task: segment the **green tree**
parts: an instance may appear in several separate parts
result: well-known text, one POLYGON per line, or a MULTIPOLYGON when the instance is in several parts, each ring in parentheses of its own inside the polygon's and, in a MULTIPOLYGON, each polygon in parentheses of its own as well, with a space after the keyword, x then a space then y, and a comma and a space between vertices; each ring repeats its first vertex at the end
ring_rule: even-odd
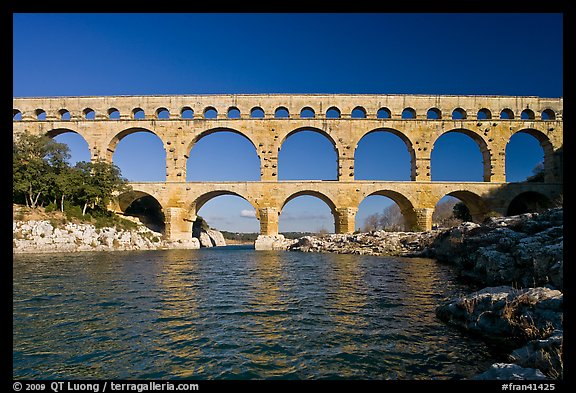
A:
POLYGON ((56 142, 47 136, 43 135, 39 136, 26 132, 18 136, 13 142, 13 200, 15 201, 24 199, 26 205, 33 208, 37 206, 42 199, 48 199, 54 190, 54 180, 57 172, 67 166, 66 162, 70 155, 67 145, 56 142))

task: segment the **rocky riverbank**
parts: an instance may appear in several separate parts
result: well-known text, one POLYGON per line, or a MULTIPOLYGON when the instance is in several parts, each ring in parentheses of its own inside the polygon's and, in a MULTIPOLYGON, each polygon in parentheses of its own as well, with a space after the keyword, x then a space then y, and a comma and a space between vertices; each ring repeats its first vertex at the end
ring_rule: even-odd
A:
POLYGON ((194 236, 185 241, 170 242, 164 239, 162 233, 150 229, 144 225, 135 217, 127 218, 135 224, 133 229, 120 229, 116 227, 110 227, 96 228, 93 224, 65 221, 62 214, 48 214, 40 210, 33 212, 26 212, 30 215, 23 214, 19 207, 14 207, 14 211, 25 219, 19 220, 13 220, 13 253, 41 253, 64 252, 97 251, 146 250, 183 248, 188 249, 198 249, 202 247, 225 246, 226 242, 222 234, 218 231, 207 227, 199 228, 194 232, 194 236), (36 218, 30 220, 30 216, 36 218))
POLYGON ((563 331, 563 208, 556 208, 540 213, 529 213, 516 216, 492 218, 481 224, 467 222, 449 229, 424 232, 392 232, 378 231, 367 233, 340 235, 308 236, 289 243, 277 241, 274 246, 294 251, 307 252, 330 252, 365 255, 410 256, 428 257, 454 266, 460 277, 483 289, 458 298, 448 300, 437 308, 438 318, 469 333, 497 343, 510 350, 509 363, 498 363, 474 379, 563 379, 562 347, 563 331))

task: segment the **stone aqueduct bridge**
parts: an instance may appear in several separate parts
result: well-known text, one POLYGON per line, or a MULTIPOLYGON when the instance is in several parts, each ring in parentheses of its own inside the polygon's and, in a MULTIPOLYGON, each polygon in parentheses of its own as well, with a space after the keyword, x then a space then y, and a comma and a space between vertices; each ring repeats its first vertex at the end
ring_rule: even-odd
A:
POLYGON ((407 229, 431 229, 434 206, 445 194, 457 197, 466 204, 475 220, 481 220, 490 210, 505 215, 511 201, 527 192, 553 199, 562 193, 563 99, 519 96, 435 96, 413 95, 300 95, 270 94, 263 95, 112 96, 96 97, 13 98, 13 135, 27 131, 53 137, 66 132, 77 132, 87 141, 93 160, 104 159, 111 162, 116 145, 127 135, 143 131, 153 133, 162 140, 166 153, 166 182, 131 183, 134 191, 119 196, 114 209, 124 212, 135 199, 150 195, 160 203, 165 217, 167 239, 177 240, 190 238, 192 222, 200 208, 209 200, 219 195, 237 195, 248 201, 255 209, 262 235, 277 235, 279 216, 285 204, 299 195, 313 195, 325 201, 334 215, 336 233, 354 232, 355 215, 360 203, 369 195, 386 195, 398 204, 405 218, 407 229), (230 131, 243 135, 254 145, 260 160, 261 173, 260 182, 186 182, 186 160, 195 143, 205 136, 220 131, 230 131), (301 130, 314 130, 330 140, 337 154, 338 181, 277 181, 277 161, 280 148, 287 137, 301 130), (363 136, 376 131, 392 132, 403 140, 411 156, 411 181, 367 181, 354 179, 354 152, 363 136), (447 132, 460 132, 472 138, 478 145, 483 157, 483 182, 431 182, 430 158, 435 141, 447 132), (518 132, 528 133, 538 140, 544 151, 545 180, 538 183, 507 183, 505 172, 506 146, 512 135, 518 132))

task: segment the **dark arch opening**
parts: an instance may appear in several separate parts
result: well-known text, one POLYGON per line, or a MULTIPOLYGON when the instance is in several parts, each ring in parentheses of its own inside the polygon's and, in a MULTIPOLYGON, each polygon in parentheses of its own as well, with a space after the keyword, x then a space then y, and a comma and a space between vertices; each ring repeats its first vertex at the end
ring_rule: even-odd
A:
POLYGON ((60 120, 65 121, 69 121, 71 118, 70 112, 66 109, 61 109, 58 111, 60 118, 60 120))
POLYGON ((241 116, 240 110, 236 107, 230 107, 228 110, 227 114, 227 118, 230 119, 239 119, 241 116))
POLYGON ((521 214, 528 213, 539 213, 544 211, 550 208, 552 204, 549 198, 539 193, 531 191, 527 191, 522 193, 518 195, 513 199, 508 207, 507 214, 508 216, 521 214))
POLYGON ((184 119, 193 119, 194 113, 194 111, 189 107, 183 107, 181 110, 181 118, 184 119))
POLYGON ((21 121, 22 119, 22 114, 19 110, 15 109, 13 109, 13 120, 16 121, 21 121))
POLYGON ((303 107, 300 113, 300 118, 314 118, 315 116, 315 112, 312 108, 308 107, 303 107))
POLYGON ((292 131, 288 134, 281 143, 278 158, 278 180, 338 180, 338 156, 335 142, 330 136, 320 129, 310 128, 303 128, 292 131))
POLYGON ((36 109, 35 112, 34 112, 37 119, 38 120, 42 121, 46 120, 46 112, 42 109, 36 109))
POLYGON ((506 120, 510 120, 514 119, 514 114, 512 110, 507 108, 506 108, 502 110, 500 114, 500 119, 506 120))
POLYGON ((218 114, 217 110, 213 107, 206 107, 203 114, 205 119, 216 119, 218 114))
POLYGON ((109 119, 114 120, 119 120, 120 118, 120 113, 118 109, 114 108, 109 108, 108 111, 108 115, 109 119))
POLYGON ((542 120, 555 120, 556 116, 554 111, 550 109, 546 109, 542 112, 541 116, 542 120))
POLYGON ((467 118, 467 115, 465 110, 461 108, 457 108, 453 110, 452 115, 452 119, 455 120, 462 120, 467 118))
POLYGON ((156 109, 156 118, 159 119, 169 119, 170 117, 170 113, 168 109, 163 107, 156 109))
POLYGON ((87 120, 95 120, 95 112, 93 109, 89 108, 85 108, 83 111, 84 118, 87 120))
POLYGON ((156 232, 165 233, 165 217, 161 204, 152 196, 147 194, 133 200, 126 208, 124 211, 124 215, 138 218, 140 222, 150 229, 156 232))
POLYGON ((145 119, 145 113, 143 109, 139 108, 134 108, 132 111, 132 118, 135 119, 145 119))

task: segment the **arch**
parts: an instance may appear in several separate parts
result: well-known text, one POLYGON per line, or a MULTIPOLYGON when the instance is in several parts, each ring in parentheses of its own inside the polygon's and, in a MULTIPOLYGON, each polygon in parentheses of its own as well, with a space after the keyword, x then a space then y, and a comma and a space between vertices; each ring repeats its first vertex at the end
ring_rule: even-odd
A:
POLYGON ((64 138, 68 140, 58 141, 60 143, 64 143, 69 147, 70 156, 69 163, 72 165, 79 161, 90 161, 91 157, 90 147, 85 137, 78 132, 69 128, 56 128, 47 131, 45 135, 53 139, 64 134, 73 134, 73 137, 64 138))
POLYGON ((467 114, 465 110, 459 107, 457 108, 455 108, 452 113, 452 119, 455 120, 462 120, 467 118, 467 114))
POLYGON ((232 106, 228 108, 227 114, 227 118, 230 119, 238 119, 241 117, 241 113, 239 109, 237 107, 233 106, 232 106))
POLYGON ((543 110, 541 114, 542 121, 543 120, 554 120, 556 119, 556 115, 554 111, 552 109, 546 108, 548 109, 543 110))
MULTIPOLYGON (((481 153, 483 166, 482 175, 484 182, 489 182, 491 178, 491 154, 486 142, 480 135, 470 130, 462 128, 458 128, 456 129, 452 129, 445 132, 440 135, 433 141, 432 148, 430 155, 430 159, 431 175, 434 176, 434 150, 437 146, 437 143, 439 139, 446 135, 457 133, 458 134, 462 134, 472 139, 478 147, 481 153)), ((462 179, 443 179, 440 181, 472 181, 468 179, 462 179)), ((463 150, 458 152, 464 154, 463 150)))
POLYGON ((430 108, 427 112, 427 119, 436 120, 440 119, 442 118, 442 114, 440 109, 433 107, 435 108, 430 108))
POLYGON ((218 112, 215 107, 209 106, 205 108, 203 112, 203 117, 206 119, 216 119, 218 114, 218 112))
POLYGON ((382 119, 390 119, 391 117, 391 112, 388 108, 384 107, 381 107, 377 112, 377 118, 382 119))
POLYGON ((403 222, 404 230, 410 231, 417 223, 417 217, 412 202, 405 196, 399 192, 391 190, 384 189, 375 191, 365 196, 359 203, 358 208, 360 208, 360 205, 370 197, 375 196, 380 196, 388 198, 394 202, 398 207, 403 218, 403 222))
POLYGON ((402 116, 401 114, 402 119, 416 119, 416 112, 413 108, 409 107, 406 107, 402 112, 402 116))
POLYGON ((481 108, 477 113, 477 119, 480 120, 488 120, 492 119, 492 114, 490 110, 486 108, 481 108))
POLYGON ((59 116, 61 121, 69 121, 71 118, 70 112, 66 109, 63 108, 58 111, 59 116))
POLYGON ((158 119, 169 119, 170 117, 170 113, 168 109, 164 107, 159 107, 155 112, 155 117, 158 119))
POLYGON ((288 109, 285 107, 281 106, 276 109, 274 115, 275 118, 288 118, 290 117, 288 109))
POLYGON ((366 112, 365 108, 361 106, 358 106, 354 108, 351 113, 351 118, 366 118, 367 113, 366 112))
POLYGON ((38 120, 42 121, 46 120, 46 113, 43 109, 39 108, 35 110, 34 113, 37 119, 38 120))
POLYGON ((328 109, 326 112, 326 118, 336 119, 341 117, 341 112, 338 107, 333 106, 329 108, 328 109))
POLYGON ((82 112, 85 120, 95 120, 95 111, 91 108, 85 108, 82 112))
POLYGON ((120 112, 117 108, 111 107, 113 108, 109 108, 107 112, 108 116, 109 119, 114 120, 119 120, 120 118, 120 112))
POLYGON ((283 202, 279 210, 279 232, 291 232, 289 231, 280 229, 280 227, 285 227, 291 224, 286 222, 292 218, 292 225, 296 222, 306 220, 305 225, 310 226, 310 220, 328 220, 325 225, 329 225, 329 216, 325 216, 321 213, 325 205, 332 215, 332 230, 325 228, 323 223, 322 228, 312 228, 305 230, 301 228, 298 229, 294 228, 290 231, 296 231, 300 232, 305 231, 314 232, 318 232, 323 229, 332 232, 336 232, 336 220, 337 214, 335 205, 331 198, 321 192, 309 189, 306 189, 290 194, 283 202), (299 212, 299 216, 289 216, 287 211, 294 210, 298 210, 302 209, 295 200, 300 197, 309 197, 299 201, 313 207, 311 212, 307 206, 303 211, 299 212), (309 198, 313 198, 322 202, 312 201, 304 201, 309 198), (285 208, 291 201, 295 202, 287 209, 285 208))
MULTIPOLYGON (((505 164, 507 169, 509 165, 510 161, 508 155, 509 154, 508 149, 513 137, 518 134, 525 134, 529 135, 535 139, 539 144, 542 150, 543 156, 543 160, 544 170, 552 165, 554 152, 554 148, 550 140, 547 135, 542 132, 542 131, 530 128, 524 128, 526 129, 521 129, 512 134, 507 142, 505 150, 506 156, 505 164)), ((509 177, 508 170, 506 170, 507 182, 509 177)), ((526 158, 523 153, 522 158, 524 159, 526 158)), ((531 171, 534 167, 532 165, 531 171)))
POLYGON ((504 108, 500 113, 500 119, 505 120, 510 120, 514 119, 514 113, 511 109, 507 108, 504 108))
POLYGON ((137 217, 145 226, 154 231, 164 234, 165 230, 165 218, 162 204, 159 201, 156 197, 146 192, 137 190, 131 190, 118 195, 116 199, 117 206, 123 215, 128 216, 137 217))
POLYGON ((535 115, 533 110, 529 109, 524 109, 521 113, 520 118, 523 120, 533 120, 535 119, 535 115))
POLYGON ((230 195, 239 197, 248 202, 256 212, 258 211, 256 202, 248 196, 243 195, 235 191, 224 189, 219 189, 207 192, 195 198, 190 205, 190 210, 191 216, 190 218, 194 220, 197 213, 205 204, 214 198, 219 196, 230 195))
POLYGON ((186 181, 259 181, 261 177, 261 163, 256 144, 248 135, 236 129, 224 127, 219 127, 206 130, 199 134, 189 143, 185 152, 186 164, 186 181), (204 138, 217 133, 223 134, 216 138, 197 144, 204 138), (214 165, 216 160, 219 165, 214 165))
POLYGON ((131 111, 131 118, 134 119, 145 119, 145 113, 143 109, 139 107, 135 108, 131 111))
POLYGON ((263 109, 260 107, 253 107, 250 111, 250 118, 263 118, 265 117, 265 113, 263 109))
POLYGON ((112 137, 105 152, 107 161, 115 164, 122 170, 122 175, 130 181, 155 181, 162 182, 166 181, 166 146, 165 142, 160 135, 149 129, 141 127, 131 127, 118 132, 112 137), (136 136, 123 145, 120 153, 118 153, 118 144, 127 137, 134 134, 146 134, 136 136))
POLYGON ((444 197, 449 196, 457 199, 466 205, 467 207, 473 222, 479 223, 483 221, 486 217, 489 210, 486 203, 482 197, 472 191, 466 190, 457 189, 449 192, 444 195, 438 199, 435 205, 435 212, 438 204, 444 197))
POLYGON ((217 127, 205 130, 199 134, 193 139, 189 143, 186 147, 186 153, 188 154, 195 144, 203 138, 215 133, 220 132, 231 132, 242 136, 250 141, 257 153, 258 153, 257 145, 254 140, 253 140, 245 133, 239 130, 233 128, 225 127, 217 127))
MULTIPOLYGON (((391 128, 378 128, 369 131, 363 135, 357 143, 354 150, 354 169, 355 179, 360 180, 413 180, 412 168, 415 164, 415 152, 411 140, 401 131, 391 128), (364 172, 364 163, 371 166, 375 165, 373 161, 362 163, 357 154, 358 149, 364 138, 377 132, 387 133, 391 134, 400 139, 404 144, 407 150, 409 157, 409 161, 407 169, 407 177, 402 175, 402 178, 386 179, 371 177, 367 177, 362 174, 359 176, 357 171, 364 172)), ((394 166, 394 172, 397 173, 397 169, 396 162, 394 166)), ((383 155, 379 155, 379 158, 383 159, 387 158, 383 155)), ((380 148, 376 144, 373 148, 380 148)))
MULTIPOLYGON (((317 179, 320 180, 337 180, 338 176, 338 151, 339 151, 337 143, 330 134, 329 134, 324 130, 313 127, 300 127, 289 132, 281 139, 278 150, 279 151, 277 164, 278 166, 278 170, 279 180, 312 180, 311 178, 305 179, 299 178, 293 179, 291 175, 289 179, 280 179, 280 177, 284 177, 286 166, 280 161, 286 161, 282 157, 289 153, 285 153, 287 150, 282 150, 287 139, 293 135, 300 132, 311 132, 319 134, 328 140, 334 149, 335 157, 335 164, 334 168, 335 178, 324 179, 317 179)), ((306 154, 299 152, 299 156, 303 159, 298 162, 301 166, 306 164, 306 160, 310 158, 310 154, 312 154, 316 157, 323 152, 315 150, 306 154)), ((327 163, 327 161, 323 161, 314 167, 315 170, 332 172, 332 170, 327 169, 327 167, 321 165, 327 163)), ((311 145, 303 145, 307 148, 311 148, 311 145)))
POLYGON ((22 119, 22 112, 17 109, 13 109, 13 121, 21 121, 22 119))
POLYGON ((193 119, 194 115, 194 112, 192 108, 188 106, 183 106, 180 111, 180 115, 182 119, 193 119))
POLYGON ((314 118, 315 116, 315 111, 310 107, 303 107, 300 112, 300 118, 314 118))
POLYGON ((546 195, 533 191, 526 191, 518 194, 511 200, 508 206, 506 215, 508 216, 522 214, 526 213, 541 212, 551 207, 552 204, 550 199, 546 195))

